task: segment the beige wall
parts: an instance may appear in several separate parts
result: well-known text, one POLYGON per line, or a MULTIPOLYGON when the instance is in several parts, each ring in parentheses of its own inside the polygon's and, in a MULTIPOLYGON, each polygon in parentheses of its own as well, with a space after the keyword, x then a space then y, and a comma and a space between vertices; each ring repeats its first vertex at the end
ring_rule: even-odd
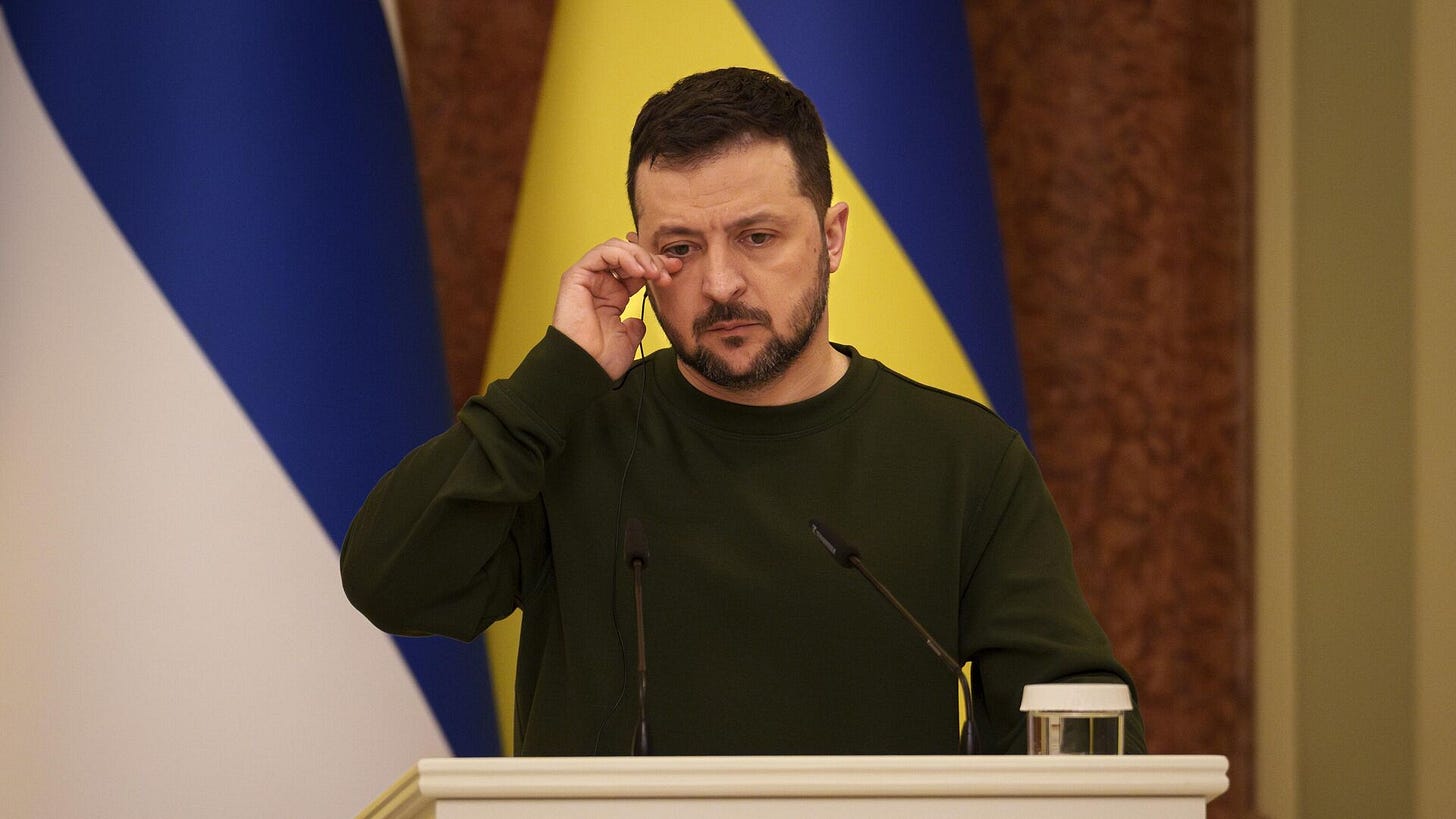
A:
POLYGON ((1446 0, 1420 0, 1415 4, 1414 65, 1414 234, 1414 304, 1415 528, 1415 621, 1416 795, 1417 815, 1423 819, 1456 816, 1456 595, 1456 409, 1456 147, 1456 4, 1446 0))
POLYGON ((1257 184, 1258 482, 1257 725, 1259 806, 1269 817, 1456 816, 1456 711, 1449 681, 1456 678, 1456 613, 1448 591, 1456 586, 1456 466, 1456 247, 1449 222, 1456 213, 1456 171, 1450 146, 1455 132, 1456 5, 1440 0, 1381 3, 1317 0, 1271 0, 1257 4, 1257 184))

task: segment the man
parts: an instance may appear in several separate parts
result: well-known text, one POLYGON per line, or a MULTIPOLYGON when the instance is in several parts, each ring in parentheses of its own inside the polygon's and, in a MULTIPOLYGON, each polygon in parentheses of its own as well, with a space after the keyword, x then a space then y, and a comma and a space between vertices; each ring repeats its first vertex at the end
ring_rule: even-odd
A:
MULTIPOLYGON (((633 585, 622 551, 625 521, 639 521, 650 545, 645 624, 652 682, 647 708, 657 754, 953 753, 957 746, 957 687, 947 670, 861 577, 836 566, 811 536, 807 521, 816 517, 848 536, 877 575, 953 654, 973 662, 974 714, 982 752, 1023 752, 1022 685, 1056 681, 1129 682, 1077 589, 1067 536, 1030 455, 1016 433, 980 404, 916 384, 828 338, 827 283, 843 257, 849 209, 832 201, 825 136, 814 106, 798 89, 762 71, 726 69, 688 77, 646 103, 632 132, 627 185, 637 231, 594 247, 563 274, 551 326, 515 372, 466 404, 453 428, 416 450, 379 482, 352 525, 341 556, 345 589, 356 606, 387 632, 471 638, 518 607, 524 610, 517 683, 516 747, 524 754, 626 754, 636 719, 633 585), (623 314, 630 296, 644 287, 672 346, 634 363, 644 324, 623 314)), ((1141 720, 1133 713, 1128 747, 1143 748, 1141 720)))

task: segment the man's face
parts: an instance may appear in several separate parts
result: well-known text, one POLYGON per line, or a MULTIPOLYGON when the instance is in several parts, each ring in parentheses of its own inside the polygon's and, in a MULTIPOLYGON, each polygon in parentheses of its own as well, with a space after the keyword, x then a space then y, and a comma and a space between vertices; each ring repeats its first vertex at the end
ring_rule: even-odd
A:
POLYGON ((652 284, 650 292, 655 313, 681 361, 714 384, 730 390, 748 390, 768 384, 790 369, 808 345, 828 342, 824 321, 829 274, 839 266, 845 221, 843 205, 834 206, 821 226, 820 214, 799 188, 794 160, 782 140, 753 140, 697 165, 685 167, 642 164, 637 170, 638 242, 652 252, 683 259, 683 268, 667 283, 652 284))

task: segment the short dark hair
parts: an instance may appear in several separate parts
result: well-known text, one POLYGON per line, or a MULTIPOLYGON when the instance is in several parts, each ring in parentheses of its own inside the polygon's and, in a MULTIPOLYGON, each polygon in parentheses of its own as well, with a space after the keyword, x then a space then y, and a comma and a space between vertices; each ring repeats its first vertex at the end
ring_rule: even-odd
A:
POLYGON ((719 155, 736 143, 756 138, 782 139, 787 145, 796 165, 800 190, 813 203, 822 221, 833 197, 824 127, 812 102, 799 88, 768 72, 735 66, 691 75, 678 80, 669 90, 657 93, 644 104, 632 129, 627 170, 627 193, 634 219, 638 216, 635 175, 642 162, 690 165, 719 155))

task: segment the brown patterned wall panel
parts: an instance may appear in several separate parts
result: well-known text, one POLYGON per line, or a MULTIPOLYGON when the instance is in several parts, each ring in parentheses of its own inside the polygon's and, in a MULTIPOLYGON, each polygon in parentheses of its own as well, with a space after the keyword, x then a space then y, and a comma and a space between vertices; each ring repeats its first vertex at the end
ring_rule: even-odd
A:
POLYGON ((972 0, 967 6, 1032 427, 1039 460, 1076 543, 1078 572, 1092 605, 1139 684, 1151 752, 1222 753, 1231 759, 1231 791, 1213 805, 1216 816, 1252 813, 1250 499, 1249 454, 1250 326, 1250 12, 1245 1, 1082 2, 1071 0, 972 0))
POLYGON ((554 3, 550 0, 399 0, 400 25, 407 62, 410 109, 453 402, 457 407, 480 390, 486 347, 489 339, 541 76, 554 3))

